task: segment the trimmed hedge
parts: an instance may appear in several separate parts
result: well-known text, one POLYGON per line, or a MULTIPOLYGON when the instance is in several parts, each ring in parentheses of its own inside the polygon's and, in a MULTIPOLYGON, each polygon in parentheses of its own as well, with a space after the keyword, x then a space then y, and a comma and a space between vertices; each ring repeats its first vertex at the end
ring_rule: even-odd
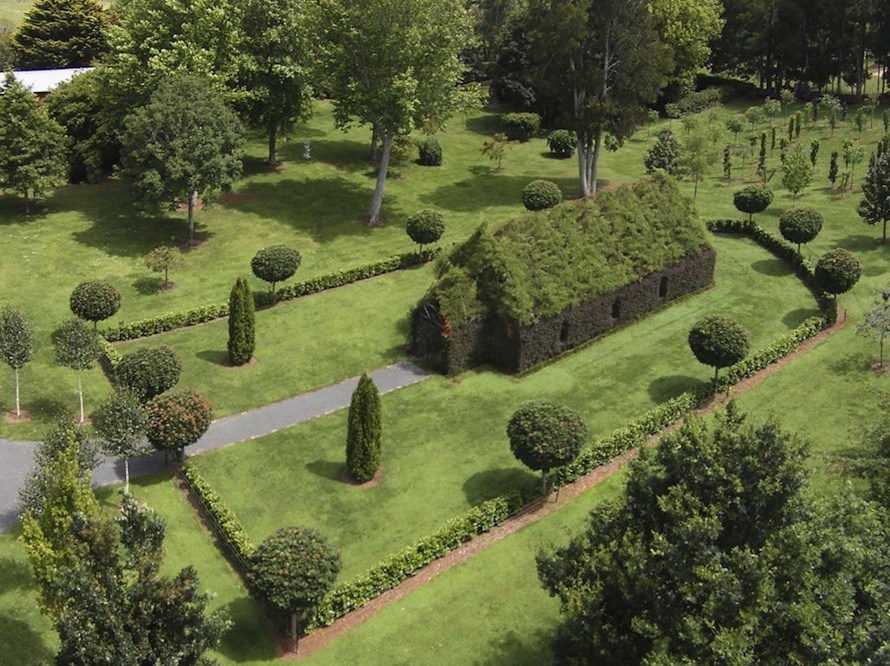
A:
MULTIPOLYGON (((274 296, 266 291, 254 295, 257 306, 267 306, 280 301, 289 300, 354 283, 358 281, 419 265, 432 260, 439 252, 441 248, 431 248, 396 255, 352 268, 321 276, 280 288, 274 296)), ((229 303, 212 304, 177 313, 167 313, 104 330, 101 335, 109 342, 118 342, 136 339, 208 322, 229 316, 229 303)))
POLYGON ((521 142, 526 142, 534 136, 540 131, 541 119, 537 113, 525 112, 516 112, 505 114, 501 119, 501 127, 510 140, 517 140, 521 142))

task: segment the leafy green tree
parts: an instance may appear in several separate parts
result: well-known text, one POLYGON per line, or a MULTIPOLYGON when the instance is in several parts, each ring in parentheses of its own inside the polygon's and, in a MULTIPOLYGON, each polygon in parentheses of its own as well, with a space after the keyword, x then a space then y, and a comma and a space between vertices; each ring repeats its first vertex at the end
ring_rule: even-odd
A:
POLYGON ((155 397, 145 406, 146 422, 146 435, 149 442, 159 450, 173 453, 174 460, 181 460, 184 448, 197 442, 210 426, 212 419, 212 406, 209 400, 197 392, 187 390, 167 393, 155 397))
POLYGON ((155 345, 124 354, 115 368, 115 380, 118 386, 127 389, 136 395, 141 401, 146 402, 163 393, 176 385, 180 378, 183 364, 174 350, 166 345, 155 345))
POLYGON ((744 125, 742 121, 739 117, 735 116, 726 121, 726 126, 728 130, 732 133, 734 138, 734 142, 733 147, 737 146, 738 138, 739 134, 744 130, 744 125))
POLYGON ((685 138, 680 159, 680 169, 693 178, 694 186, 694 200, 697 200, 697 191, 699 183, 706 175, 709 169, 717 159, 717 153, 705 129, 695 129, 685 138))
POLYGON ((376 474, 379 467, 382 449, 382 432, 381 409, 379 394, 375 382, 364 372, 352 395, 348 417, 346 455, 347 470, 352 478, 359 483, 370 481, 376 474))
POLYGON ((608 132, 620 141, 628 137, 645 118, 645 105, 653 100, 664 78, 672 70, 671 49, 659 35, 655 18, 644 0, 573 0, 557 3, 546 0, 532 0, 529 4, 529 37, 533 62, 540 63, 536 68, 538 87, 560 101, 564 120, 559 124, 577 133, 580 184, 583 196, 595 196, 598 170, 604 134, 608 132))
POLYGON ((382 143, 377 180, 368 215, 369 225, 378 225, 394 136, 410 134, 415 129, 432 130, 442 126, 457 110, 479 101, 478 89, 466 90, 458 87, 466 67, 458 57, 473 34, 464 3, 457 0, 417 0, 407 4, 398 0, 369 0, 360 4, 347 0, 323 0, 318 3, 320 24, 323 34, 320 61, 322 77, 329 87, 334 101, 335 122, 345 129, 353 119, 370 124, 374 137, 379 137, 382 143))
POLYGON ((276 283, 285 281, 294 275, 301 262, 301 256, 298 250, 284 245, 275 245, 260 249, 251 261, 251 267, 255 276, 264 281, 270 283, 270 290, 274 301, 276 283))
POLYGON ((237 366, 247 364, 253 356, 255 349, 255 308, 254 299, 245 278, 238 277, 230 293, 228 327, 229 331, 228 346, 228 354, 230 363, 237 366))
POLYGON ((850 290, 858 282, 863 268, 854 254, 844 248, 838 248, 827 252, 819 259, 814 270, 814 278, 818 287, 835 297, 850 290))
POLYGON ((749 215, 749 221, 753 221, 753 214, 762 212, 771 204, 773 197, 772 192, 764 185, 750 185, 734 193, 733 202, 735 207, 740 211, 749 215))
POLYGON ((890 628, 885 620, 890 602, 885 582, 890 566, 890 531, 884 514, 877 507, 850 496, 816 504, 805 491, 804 449, 799 440, 771 423, 749 425, 732 405, 712 428, 696 418, 686 422, 678 432, 665 436, 656 448, 643 450, 638 461, 631 464, 626 488, 618 500, 593 509, 585 530, 565 545, 537 555, 538 574, 546 590, 560 601, 563 618, 552 647, 559 664, 791 664, 866 663, 886 653, 890 628))
POLYGON ((862 198, 857 207, 857 212, 864 222, 869 225, 882 224, 882 243, 887 241, 887 223, 890 218, 890 152, 885 151, 879 156, 870 161, 868 172, 861 186, 862 198))
POLYGON ((100 438, 102 447, 106 454, 122 458, 124 462, 125 478, 125 493, 129 493, 129 459, 145 452, 144 442, 146 430, 146 418, 144 406, 138 396, 126 388, 120 388, 93 414, 92 423, 100 438))
POLYGON ((878 297, 873 301, 872 308, 864 313, 857 327, 857 333, 871 339, 876 339, 879 343, 879 367, 884 368, 884 339, 890 332, 890 286, 878 291, 878 297))
POLYGON ((589 430, 580 414, 564 405, 547 401, 537 401, 525 404, 512 415, 506 428, 511 450, 516 457, 532 470, 540 470, 542 474, 542 493, 547 491, 547 475, 550 469, 571 463, 580 453, 587 440, 589 430))
POLYGON ((48 116, 44 107, 40 105, 35 95, 15 78, 10 71, 6 73, 0 95, 0 187, 17 192, 24 197, 26 215, 30 213, 30 199, 42 196, 48 191, 62 183, 66 172, 66 142, 63 128, 48 116))
POLYGON ((847 179, 850 184, 851 190, 853 185, 853 177, 855 166, 863 160, 865 155, 865 151, 864 147, 854 144, 853 140, 847 139, 843 145, 843 157, 845 165, 848 170, 848 174, 847 179))
POLYGON ((647 173, 651 173, 657 169, 661 169, 674 176, 678 176, 680 171, 681 147, 669 126, 665 126, 658 132, 655 145, 648 152, 644 161, 647 173))
POLYGON ((818 210, 811 208, 792 208, 782 213, 779 220, 779 230, 784 239, 797 245, 797 253, 801 254, 800 246, 814 240, 822 229, 824 218, 818 210))
POLYGON ((421 251, 426 244, 436 243, 441 237, 444 231, 444 216, 438 211, 430 209, 422 209, 409 216, 406 223, 406 232, 413 242, 417 243, 421 251))
POLYGON ((794 148, 786 157, 784 164, 782 180, 783 186, 791 192, 793 201, 811 183, 813 174, 813 167, 808 156, 804 154, 803 148, 798 144, 794 148))
POLYGON ((133 184, 139 202, 149 206, 167 206, 172 209, 187 201, 188 217, 188 242, 194 243, 194 215, 199 196, 206 204, 219 191, 228 190, 241 173, 242 127, 237 117, 205 79, 189 75, 181 75, 162 81, 146 106, 138 108, 126 118, 122 136, 122 175, 133 184))
POLYGON ((101 280, 90 280, 79 283, 72 292, 69 299, 69 305, 73 314, 79 318, 93 323, 95 330, 98 322, 111 317, 119 310, 121 303, 121 295, 118 289, 109 283, 101 280))
POLYGON ((298 646, 298 620, 304 618, 308 612, 320 602, 335 580, 341 565, 340 556, 328 543, 324 536, 311 528, 288 527, 280 529, 261 543, 251 555, 248 577, 251 588, 262 600, 273 607, 290 615, 291 623, 290 631, 294 653, 298 646))
POLYGON ((24 70, 82 67, 95 64, 106 52, 108 48, 105 32, 108 25, 106 13, 101 4, 95 0, 37 0, 28 11, 12 38, 12 46, 19 68, 24 70))
POLYGON ((516 142, 509 140, 506 134, 502 133, 495 133, 492 137, 484 142, 480 152, 485 155, 497 165, 494 170, 495 174, 503 172, 502 163, 507 151, 516 146, 516 142))
POLYGON ((68 319, 53 334, 56 359, 59 364, 76 371, 78 382, 79 410, 80 416, 78 420, 82 423, 85 419, 82 385, 82 372, 91 369, 103 351, 97 332, 88 328, 81 319, 68 319))
POLYGON ((821 112, 826 119, 832 135, 838 123, 840 117, 842 105, 841 101, 833 95, 828 94, 823 96, 819 102, 819 107, 821 112))
POLYGON ((305 0, 250 0, 243 7, 242 27, 244 35, 243 54, 238 60, 240 86, 245 91, 239 105, 244 108, 247 123, 265 130, 268 142, 268 163, 273 166, 277 161, 277 138, 291 132, 295 123, 307 120, 312 112, 311 66, 314 59, 310 19, 310 3, 305 0))
POLYGON ((839 156, 837 151, 832 151, 830 158, 830 161, 828 174, 828 178, 831 184, 832 189, 834 188, 838 173, 838 158, 839 156))
POLYGON ((712 315, 695 322, 688 335, 688 343, 691 350, 698 361, 715 369, 713 382, 716 391, 720 369, 734 364, 742 360, 747 356, 750 344, 749 335, 743 326, 731 318, 723 315, 712 315))
POLYGON ((171 246, 163 245, 153 249, 145 256, 144 261, 147 268, 155 273, 164 273, 164 279, 162 284, 162 288, 169 288, 171 284, 168 277, 169 270, 178 268, 182 265, 183 261, 181 252, 171 246))
POLYGON ((810 144, 810 154, 809 152, 810 161, 814 169, 815 169, 818 154, 820 146, 820 142, 816 139, 813 139, 810 144))
POLYGON ((21 416, 19 382, 19 370, 32 359, 34 348, 33 328, 31 324, 21 311, 11 306, 6 305, 0 312, 0 355, 5 363, 14 371, 15 391, 15 416, 21 416))

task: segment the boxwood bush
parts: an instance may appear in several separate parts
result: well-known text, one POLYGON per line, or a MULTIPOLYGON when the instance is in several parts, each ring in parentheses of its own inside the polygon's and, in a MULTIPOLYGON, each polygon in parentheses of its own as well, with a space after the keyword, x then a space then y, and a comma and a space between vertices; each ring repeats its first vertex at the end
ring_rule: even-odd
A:
POLYGON ((575 132, 563 129, 557 129, 549 134, 547 140, 548 146, 552 154, 561 159, 570 158, 573 156, 577 142, 577 136, 575 132))
POLYGON ((522 192, 522 200, 523 204, 527 210, 534 211, 544 210, 553 207, 562 202, 563 197, 559 186, 551 181, 543 180, 535 180, 525 186, 522 192))
POLYGON ((425 166, 441 166, 443 157, 441 143, 433 136, 427 136, 417 143, 419 154, 418 164, 425 166))
POLYGON ((501 119, 501 126, 504 132, 510 140, 517 140, 521 142, 526 142, 540 131, 541 120, 539 115, 535 113, 507 113, 501 119))

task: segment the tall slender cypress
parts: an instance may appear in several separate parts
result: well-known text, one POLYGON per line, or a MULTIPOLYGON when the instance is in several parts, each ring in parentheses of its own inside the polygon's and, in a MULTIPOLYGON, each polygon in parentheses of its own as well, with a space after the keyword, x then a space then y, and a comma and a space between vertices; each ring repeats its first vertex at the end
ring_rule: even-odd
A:
POLYGON ((231 290, 229 304, 229 331, 228 350, 230 362, 234 365, 242 365, 250 361, 255 349, 255 306, 253 296, 249 289, 246 279, 239 277, 231 290))
POLYGON ((381 438, 382 430, 380 400, 377 388, 373 380, 365 372, 360 379, 357 387, 353 393, 348 416, 347 447, 346 453, 348 474, 357 482, 363 483, 372 479, 378 470, 381 454, 381 438))

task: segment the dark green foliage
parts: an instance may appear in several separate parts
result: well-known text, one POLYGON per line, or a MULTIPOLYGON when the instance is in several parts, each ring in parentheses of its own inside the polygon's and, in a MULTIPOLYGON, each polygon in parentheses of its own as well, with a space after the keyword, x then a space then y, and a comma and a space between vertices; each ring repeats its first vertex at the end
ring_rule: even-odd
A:
POLYGON ((593 510, 586 529, 563 547, 537 555, 538 574, 546 590, 562 602, 562 622, 553 645, 559 664, 787 664, 868 663, 888 645, 888 576, 890 540, 885 516, 864 502, 848 496, 816 505, 805 494, 804 450, 797 440, 771 423, 750 426, 731 406, 711 430, 700 420, 688 421, 678 433, 666 436, 655 450, 644 449, 638 462, 632 464, 625 492, 618 500, 593 510))
POLYGON ((142 444, 146 429, 146 415, 141 399, 128 389, 118 389, 93 415, 92 423, 101 441, 101 445, 107 455, 120 457, 124 460, 125 472, 125 491, 129 492, 129 474, 128 459, 143 452, 142 444))
POLYGON ((733 202, 738 211, 749 214, 749 221, 753 220, 753 214, 762 212, 769 206, 773 198, 773 193, 764 185, 759 184, 748 186, 734 193, 733 202))
POLYGON ((526 142, 538 133, 540 129, 541 120, 539 115, 535 113, 508 113, 501 117, 501 126, 508 139, 522 142, 526 142))
POLYGON ((564 129, 557 129, 550 133, 547 138, 547 142, 550 152, 559 158, 563 159, 572 157, 576 148, 577 140, 577 135, 572 131, 564 129))
POLYGON ((672 105, 673 107, 680 116, 687 116, 695 114, 718 105, 722 102, 725 96, 724 90, 716 87, 709 87, 701 90, 694 91, 685 95, 672 105))
POLYGON ((121 304, 121 293, 112 285, 102 280, 91 280, 80 283, 71 294, 69 302, 71 311, 78 317, 84 320, 94 322, 94 328, 97 322, 108 318, 117 313, 121 304))
POLYGON ((843 248, 838 248, 825 253, 816 264, 814 272, 814 278, 817 285, 824 291, 835 296, 849 291, 858 281, 861 275, 862 269, 860 262, 851 252, 843 248))
POLYGON ((115 377, 117 384, 130 390, 141 400, 146 402, 175 386, 181 376, 182 362, 171 347, 164 345, 156 345, 131 352, 124 355, 115 367, 115 377))
POLYGON ((810 144, 810 151, 809 155, 812 166, 815 168, 820 147, 820 143, 817 139, 813 139, 810 144))
POLYGON ((382 446, 382 429, 380 397, 374 381, 365 372, 361 377, 351 399, 347 427, 346 464, 350 477, 361 484, 373 478, 377 472, 380 462, 382 446))
POLYGON ((715 369, 714 381, 716 386, 719 369, 735 364, 747 356, 749 349, 749 335, 742 325, 731 318, 723 315, 713 315, 703 318, 694 324, 688 335, 688 343, 693 353, 698 361, 715 369))
POLYGON ((538 401, 525 404, 511 416, 506 428, 511 450, 518 459, 531 469, 541 471, 545 485, 547 472, 553 468, 571 463, 577 457, 587 440, 588 434, 587 426, 579 413, 563 405, 546 401, 538 401))
POLYGON ((418 244, 421 252, 424 245, 437 242, 441 237, 444 231, 444 216, 438 211, 430 209, 422 209, 409 216, 406 223, 406 231, 411 240, 418 244))
POLYGON ((832 151, 830 158, 830 161, 828 174, 828 178, 831 183, 831 187, 834 188, 836 181, 838 173, 838 159, 839 155, 837 151, 832 151))
POLYGON ((30 213, 30 203, 32 198, 41 196, 62 183, 66 172, 66 140, 63 128, 49 116, 34 94, 16 79, 11 72, 7 72, 3 82, 0 97, 0 188, 16 192, 24 197, 26 215, 30 213))
POLYGON ((644 162, 647 173, 651 173, 657 169, 661 169, 670 174, 675 176, 679 174, 680 164, 680 145, 669 126, 665 126, 658 132, 656 144, 647 153, 644 162))
POLYGON ((174 452, 174 458, 180 458, 184 448, 196 442, 209 428, 212 418, 212 405, 205 397, 193 391, 179 391, 159 395, 146 404, 146 435, 150 443, 159 450, 174 452))
POLYGON ((822 228, 824 219, 822 215, 817 209, 808 208, 792 208, 782 213, 779 220, 779 229, 782 236, 788 241, 797 245, 798 253, 800 253, 800 245, 811 242, 818 235, 822 228))
POLYGON ((12 38, 12 45, 19 69, 47 69, 81 67, 92 65, 108 50, 105 34, 108 24, 105 12, 101 4, 95 0, 37 0, 28 12, 12 38))
POLYGON ((249 289, 246 279, 239 277, 231 290, 229 304, 228 331, 229 329, 228 348, 229 361, 234 365, 242 365, 250 361, 255 350, 255 306, 253 296, 249 289))
POLYGON ((433 136, 426 136, 417 143, 419 154, 418 163, 423 166, 441 166, 442 162, 442 148, 438 139, 433 136))
POLYGON ((301 262, 301 256, 298 250, 284 245, 274 245, 260 250, 251 260, 251 267, 254 275, 262 280, 270 283, 270 290, 274 299, 276 283, 286 280, 293 276, 301 262))
POLYGON ((304 616, 320 602, 335 580, 341 566, 340 556, 328 543, 324 536, 311 528, 287 527, 278 530, 259 545, 250 558, 249 582, 254 593, 271 606, 291 615, 291 635, 296 652, 297 636, 297 615, 304 616))
POLYGON ((730 147, 728 145, 724 147, 723 156, 723 172, 724 176, 727 180, 731 179, 732 168, 731 153, 730 147))
POLYGON ((562 193, 558 185, 552 181, 542 180, 535 180, 524 187, 522 193, 522 202, 526 209, 530 211, 538 211, 552 208, 563 201, 562 193))
POLYGON ((883 226, 882 239, 885 243, 887 239, 887 223, 890 218, 890 152, 884 152, 880 157, 876 157, 870 161, 868 173, 862 184, 862 198, 857 207, 857 212, 866 224, 874 225, 880 222, 883 226))

